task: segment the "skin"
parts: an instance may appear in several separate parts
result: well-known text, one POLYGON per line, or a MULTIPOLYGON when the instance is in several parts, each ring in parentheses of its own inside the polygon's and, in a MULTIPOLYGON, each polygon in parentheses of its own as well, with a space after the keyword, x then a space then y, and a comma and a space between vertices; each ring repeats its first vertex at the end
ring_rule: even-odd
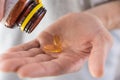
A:
POLYGON ((118 16, 119 16, 118 12, 120 3, 118 1, 114 1, 114 2, 109 3, 80 13, 71 13, 66 15, 62 17, 51 25, 32 41, 21 45, 16 46, 8 50, 2 55, 0 57, 0 71, 7 72, 15 72, 21 77, 28 77, 32 78, 41 77, 52 76, 56 76, 73 72, 79 71, 86 61, 88 60, 88 65, 90 72, 91 73, 93 77, 100 77, 103 75, 105 62, 109 50, 110 50, 113 43, 112 37, 108 30, 113 30, 119 21, 118 16), (53 39, 54 35, 59 35, 62 42, 63 51, 60 53, 51 53, 43 51, 42 48, 47 44, 51 44, 53 39), (111 6, 113 6, 112 10, 116 10, 116 13, 110 13, 111 6), (98 8, 102 12, 98 13, 98 8))

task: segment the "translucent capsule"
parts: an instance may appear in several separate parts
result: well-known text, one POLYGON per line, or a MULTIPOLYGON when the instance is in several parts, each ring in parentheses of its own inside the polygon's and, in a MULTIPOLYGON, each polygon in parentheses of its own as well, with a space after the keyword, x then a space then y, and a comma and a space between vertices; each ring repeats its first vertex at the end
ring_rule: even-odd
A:
POLYGON ((46 52, 55 53, 59 53, 63 50, 62 49, 61 47, 57 47, 53 45, 48 45, 44 46, 45 53, 46 52))
POLYGON ((53 44, 49 44, 44 46, 44 51, 50 53, 58 53, 62 52, 62 44, 61 40, 59 36, 55 35, 53 38, 53 44))
POLYGON ((54 45, 60 47, 62 46, 62 43, 59 36, 55 35, 53 41, 54 45))

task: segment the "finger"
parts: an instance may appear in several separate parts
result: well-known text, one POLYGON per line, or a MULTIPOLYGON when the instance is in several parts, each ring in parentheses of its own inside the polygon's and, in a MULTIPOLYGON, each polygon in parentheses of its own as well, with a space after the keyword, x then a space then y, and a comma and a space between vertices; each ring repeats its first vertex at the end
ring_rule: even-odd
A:
POLYGON ((50 56, 45 54, 41 54, 34 57, 35 58, 30 57, 22 58, 17 58, 5 60, 1 62, 0 63, 0 71, 7 72, 14 72, 19 68, 27 64, 34 63, 36 63, 52 60, 50 59, 54 59, 50 56))
POLYGON ((27 51, 11 52, 7 53, 6 53, 0 56, 0 61, 6 60, 7 59, 16 58, 20 58, 29 57, 33 57, 40 54, 44 54, 44 52, 39 48, 33 48, 31 49, 27 51))
POLYGON ((89 57, 89 69, 91 73, 94 77, 101 77, 103 75, 104 71, 104 67, 107 55, 107 54, 111 47, 111 43, 109 43, 109 40, 106 40, 101 37, 98 36, 93 42, 93 48, 89 57))
POLYGON ((5 0, 0 0, 0 6, 1 4, 0 9, 0 22, 1 20, 4 15, 5 4, 5 0))
MULTIPOLYGON (((75 55, 70 56, 72 55, 68 56, 61 56, 57 59, 52 60, 50 61, 38 63, 29 64, 22 67, 17 71, 20 77, 26 77, 35 78, 40 77, 51 76, 55 76, 71 72, 78 71, 83 63, 84 63, 84 59, 80 59, 77 55, 73 56, 75 55)), ((62 54, 64 54, 63 52, 62 54)))
POLYGON ((32 48, 39 48, 40 46, 39 42, 36 40, 32 40, 34 41, 31 41, 27 43, 20 45, 14 47, 8 50, 8 52, 13 52, 22 51, 26 51, 32 48))

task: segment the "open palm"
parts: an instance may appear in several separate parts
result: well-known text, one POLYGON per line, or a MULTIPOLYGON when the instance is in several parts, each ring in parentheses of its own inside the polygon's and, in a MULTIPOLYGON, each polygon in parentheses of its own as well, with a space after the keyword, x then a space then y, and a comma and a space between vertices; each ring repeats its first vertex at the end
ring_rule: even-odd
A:
POLYGON ((20 76, 25 77, 35 77, 54 76, 69 73, 77 71, 82 67, 86 60, 90 61, 89 62, 89 68, 92 75, 96 77, 100 77, 103 73, 105 60, 108 52, 111 47, 112 43, 112 39, 110 34, 109 33, 100 21, 96 18, 95 17, 88 14, 82 13, 70 13, 72 14, 68 14, 62 17, 57 21, 53 24, 49 26, 46 30, 41 33, 37 38, 30 42, 17 46, 14 47, 7 51, 4 55, 0 56, 0 69, 1 71, 10 72, 17 72, 20 76), (43 47, 48 44, 52 44, 53 39, 54 35, 59 35, 62 42, 62 47, 63 49, 61 53, 51 53, 43 51, 43 47))

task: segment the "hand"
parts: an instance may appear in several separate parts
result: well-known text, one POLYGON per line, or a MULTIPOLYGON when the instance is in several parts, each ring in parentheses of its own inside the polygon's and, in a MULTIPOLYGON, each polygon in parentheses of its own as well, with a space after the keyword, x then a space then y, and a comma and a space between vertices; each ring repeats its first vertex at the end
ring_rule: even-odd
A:
POLYGON ((57 21, 55 23, 51 25, 44 31, 34 40, 30 42, 14 47, 7 51, 5 55, 0 56, 0 69, 1 71, 10 72, 17 72, 19 76, 26 77, 35 77, 54 76, 69 73, 77 71, 83 66, 86 60, 90 61, 89 62, 89 69, 91 73, 94 77, 100 77, 103 75, 104 67, 105 62, 107 54, 112 45, 112 40, 111 36, 107 30, 99 20, 93 16, 89 15, 91 14, 81 13, 72 13, 62 17, 57 21), (57 35, 55 34, 59 35, 62 41, 63 51, 60 53, 48 53, 43 51, 42 48, 45 46, 43 45, 49 44, 51 43, 54 35, 57 35))
POLYGON ((5 0, 0 0, 0 20, 1 20, 4 14, 5 2, 5 0))

